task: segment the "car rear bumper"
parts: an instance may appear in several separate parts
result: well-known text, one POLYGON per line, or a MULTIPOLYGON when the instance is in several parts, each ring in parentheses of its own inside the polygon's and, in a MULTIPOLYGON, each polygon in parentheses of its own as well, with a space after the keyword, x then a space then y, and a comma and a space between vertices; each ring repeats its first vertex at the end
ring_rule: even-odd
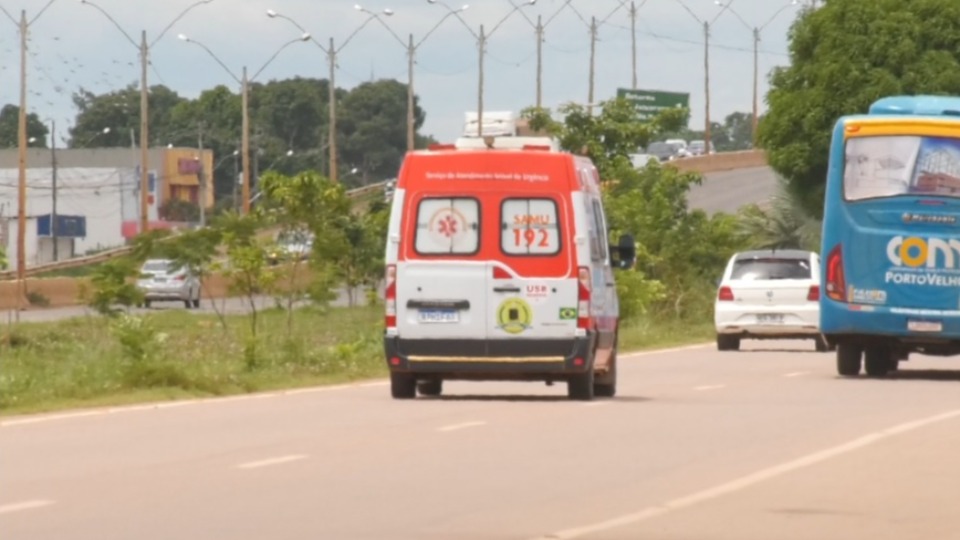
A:
POLYGON ((146 300, 156 301, 171 300, 185 300, 189 299, 189 289, 185 288, 166 289, 154 288, 147 289, 141 288, 141 290, 146 300))
POLYGON ((526 340, 518 339, 502 340, 432 339, 404 339, 393 336, 385 336, 384 342, 387 364, 391 371, 441 376, 446 379, 479 380, 542 380, 561 379, 568 375, 581 374, 592 368, 591 354, 596 344, 595 334, 591 333, 584 337, 550 340, 526 340))
POLYGON ((814 337, 820 335, 819 320, 819 307, 814 303, 808 306, 772 307, 762 306, 758 307, 730 305, 718 305, 715 310, 715 329, 718 334, 740 335, 747 337, 754 336, 760 338, 795 338, 814 337), (760 322, 757 315, 778 314, 783 315, 783 323, 776 323, 760 322))

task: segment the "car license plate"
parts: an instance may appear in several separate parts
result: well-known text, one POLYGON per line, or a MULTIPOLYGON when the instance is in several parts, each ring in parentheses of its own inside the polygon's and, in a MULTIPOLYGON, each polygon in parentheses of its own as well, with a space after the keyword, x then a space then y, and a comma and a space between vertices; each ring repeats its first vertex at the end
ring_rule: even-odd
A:
POLYGON ((155 277, 154 280, 155 282, 160 283, 164 283, 168 280, 166 278, 160 277, 155 277))
POLYGON ((923 321, 909 320, 907 324, 908 330, 919 332, 942 332, 942 323, 938 321, 923 321))
POLYGON ((457 310, 437 309, 432 309, 428 310, 422 310, 418 311, 418 322, 423 323, 455 323, 459 322, 459 313, 457 310))
POLYGON ((784 315, 780 314, 757 314, 757 322, 760 324, 782 324, 784 319, 784 315))

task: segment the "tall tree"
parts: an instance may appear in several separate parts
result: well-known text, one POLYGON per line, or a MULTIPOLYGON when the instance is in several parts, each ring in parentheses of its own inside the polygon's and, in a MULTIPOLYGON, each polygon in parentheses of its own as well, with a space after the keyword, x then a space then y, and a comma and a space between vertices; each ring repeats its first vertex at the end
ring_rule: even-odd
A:
MULTIPOLYGON (((102 147, 116 147, 129 146, 131 142, 130 134, 133 129, 135 142, 139 145, 140 119, 140 90, 134 85, 130 85, 123 89, 103 94, 96 94, 85 89, 81 89, 73 95, 73 102, 78 111, 74 125, 70 130, 71 139, 69 145, 73 147, 97 146, 102 147), (109 133, 103 133, 105 128, 110 128, 109 133)), ((156 85, 149 88, 148 101, 151 145, 166 145, 170 141, 164 140, 171 117, 171 110, 178 104, 186 100, 164 85, 156 85)))
POLYGON ((955 0, 871 0, 832 0, 816 10, 806 10, 790 30, 790 66, 775 70, 771 76, 771 89, 767 97, 769 112, 760 124, 760 143, 766 149, 770 165, 787 180, 789 189, 802 199, 804 207, 814 216, 821 216, 832 126, 841 115, 866 112, 871 103, 881 97, 900 94, 960 94, 960 3, 955 0))
MULTIPOLYGON (((406 150, 407 86, 395 80, 380 80, 361 84, 354 88, 342 99, 337 121, 340 160, 346 172, 356 169, 360 184, 377 181, 395 176, 406 150)), ((415 102, 414 116, 416 132, 421 127, 425 118, 425 113, 415 102)), ((345 181, 351 176, 347 174, 345 181)))
MULTIPOLYGON (((18 147, 19 106, 10 104, 6 104, 0 111, 0 147, 5 148, 18 147)), ((39 147, 47 147, 47 136, 49 131, 45 124, 41 121, 36 113, 28 113, 27 118, 27 137, 36 139, 30 146, 39 147)))

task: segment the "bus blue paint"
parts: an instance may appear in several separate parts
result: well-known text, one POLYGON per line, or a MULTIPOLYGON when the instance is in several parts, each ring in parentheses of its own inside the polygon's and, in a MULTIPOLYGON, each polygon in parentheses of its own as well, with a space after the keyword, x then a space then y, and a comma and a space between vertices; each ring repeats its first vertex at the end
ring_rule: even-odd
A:
POLYGON ((859 374, 861 357, 870 375, 885 375, 912 351, 942 356, 960 354, 960 97, 926 96, 896 96, 877 100, 866 115, 842 116, 835 125, 830 149, 821 246, 821 271, 820 330, 837 352, 838 371, 843 375, 859 374), (885 120, 888 134, 845 138, 847 126, 885 120), (944 121, 957 131, 955 136, 943 130, 944 121), (941 124, 939 129, 929 127, 931 119, 941 124))

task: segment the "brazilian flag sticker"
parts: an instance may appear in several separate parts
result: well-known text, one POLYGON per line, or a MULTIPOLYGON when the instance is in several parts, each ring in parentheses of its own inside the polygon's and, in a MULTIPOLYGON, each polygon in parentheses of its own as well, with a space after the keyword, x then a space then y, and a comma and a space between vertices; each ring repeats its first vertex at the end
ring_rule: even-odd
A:
POLYGON ((559 316, 560 320, 573 320, 577 318, 577 308, 566 307, 564 308, 560 308, 559 312, 559 316))

